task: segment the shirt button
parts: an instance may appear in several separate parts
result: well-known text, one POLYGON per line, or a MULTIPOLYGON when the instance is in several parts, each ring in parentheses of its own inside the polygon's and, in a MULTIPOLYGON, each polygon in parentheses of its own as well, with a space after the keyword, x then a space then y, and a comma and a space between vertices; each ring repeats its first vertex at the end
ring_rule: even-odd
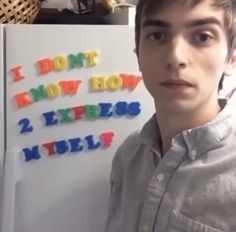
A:
POLYGON ((157 177, 158 182, 159 181, 163 181, 164 179, 164 174, 160 173, 162 174, 158 174, 157 177))
POLYGON ((190 152, 192 158, 195 159, 197 155, 197 153, 194 149, 192 152, 191 150, 191 154, 190 152))

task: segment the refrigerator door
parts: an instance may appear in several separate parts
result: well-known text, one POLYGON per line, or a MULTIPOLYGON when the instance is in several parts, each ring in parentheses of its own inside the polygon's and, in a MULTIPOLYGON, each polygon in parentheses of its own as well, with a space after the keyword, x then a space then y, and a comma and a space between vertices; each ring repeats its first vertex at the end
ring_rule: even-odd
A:
POLYGON ((3 178, 4 160, 4 117, 4 62, 3 58, 4 54, 4 40, 3 33, 4 29, 3 25, 0 25, 0 126, 1 130, 0 137, 0 221, 1 223, 2 213, 2 204, 3 184, 3 178))
POLYGON ((90 26, 76 25, 72 26, 58 25, 8 25, 6 29, 6 74, 7 84, 6 92, 7 153, 14 157, 12 162, 16 162, 14 175, 10 175, 8 182, 12 184, 15 180, 15 194, 7 201, 14 202, 14 216, 11 212, 14 228, 8 227, 16 232, 104 232, 107 215, 109 195, 109 182, 111 167, 111 162, 117 148, 130 133, 141 128, 144 123, 154 112, 153 101, 145 89, 143 82, 139 77, 137 62, 134 52, 134 28, 126 26, 90 26))

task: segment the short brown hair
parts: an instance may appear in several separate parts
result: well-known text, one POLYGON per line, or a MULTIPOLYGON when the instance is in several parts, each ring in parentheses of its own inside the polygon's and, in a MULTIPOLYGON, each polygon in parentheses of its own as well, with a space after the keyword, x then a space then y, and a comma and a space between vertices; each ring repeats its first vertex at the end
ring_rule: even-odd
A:
MULTIPOLYGON (((230 57, 236 46, 236 0, 212 0, 213 3, 212 6, 217 8, 218 9, 223 9, 224 11, 224 27, 228 41, 228 57, 230 57)), ((138 56, 138 48, 140 40, 141 22, 143 17, 147 17, 151 16, 158 8, 160 10, 173 2, 173 0, 139 0, 137 6, 136 10, 135 25, 135 36, 136 52, 138 56)), ((177 1, 181 1, 182 4, 185 4, 193 8, 194 7, 200 3, 204 1, 204 0, 174 0, 175 2, 177 1)), ((224 74, 223 74, 219 84, 219 89, 217 90, 221 90, 224 77, 224 74)))

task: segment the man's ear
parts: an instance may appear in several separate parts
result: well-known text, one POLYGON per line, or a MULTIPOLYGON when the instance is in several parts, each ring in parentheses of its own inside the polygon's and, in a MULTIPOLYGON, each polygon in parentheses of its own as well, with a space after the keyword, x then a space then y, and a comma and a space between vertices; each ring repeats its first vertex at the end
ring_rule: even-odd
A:
POLYGON ((224 74, 227 76, 231 76, 236 69, 236 50, 234 50, 232 54, 229 58, 225 69, 224 74))

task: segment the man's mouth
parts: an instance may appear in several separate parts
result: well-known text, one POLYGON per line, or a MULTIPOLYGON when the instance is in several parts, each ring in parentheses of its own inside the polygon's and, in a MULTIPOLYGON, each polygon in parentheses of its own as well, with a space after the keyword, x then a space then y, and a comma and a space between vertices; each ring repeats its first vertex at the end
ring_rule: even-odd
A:
POLYGON ((185 90, 191 88, 189 87, 193 87, 193 84, 187 81, 183 80, 166 80, 168 81, 161 82, 160 85, 168 89, 175 90, 185 90))
POLYGON ((189 82, 184 80, 169 80, 167 81, 161 82, 160 84, 167 87, 171 87, 171 86, 175 87, 179 87, 183 86, 184 88, 184 86, 188 87, 192 87, 194 85, 189 82))

